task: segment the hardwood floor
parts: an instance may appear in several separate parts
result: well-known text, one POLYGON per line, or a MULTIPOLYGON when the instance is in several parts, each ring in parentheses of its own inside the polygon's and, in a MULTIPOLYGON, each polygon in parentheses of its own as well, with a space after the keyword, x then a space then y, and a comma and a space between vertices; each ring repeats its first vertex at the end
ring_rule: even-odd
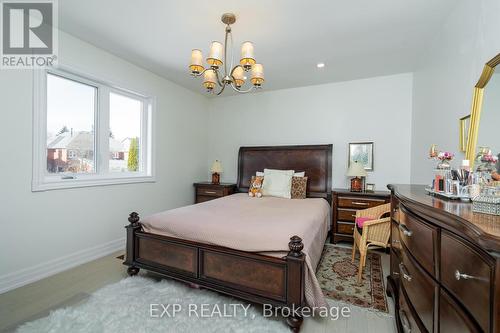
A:
MULTIPOLYGON (((0 295, 0 332, 13 332, 17 326, 25 322, 46 316, 53 310, 62 307, 71 306, 83 301, 94 291, 104 286, 118 281, 127 276, 126 269, 116 257, 122 253, 118 252, 88 263, 0 295)), ((395 332, 394 321, 394 308, 392 299, 388 298, 390 314, 386 315, 368 311, 352 306, 350 318, 345 318, 334 321, 327 318, 305 318, 301 331, 305 333, 360 332, 395 332)), ((389 271, 389 256, 383 254, 382 261, 385 276, 389 271)), ((328 301, 333 305, 336 303, 328 301)))
POLYGON ((59 308, 73 305, 86 299, 91 293, 104 286, 118 281, 128 276, 126 273, 126 269, 116 257, 124 251, 120 251, 113 254, 57 274, 25 286, 21 287, 0 295, 0 332, 6 332, 13 331, 19 324, 46 316, 53 310, 59 308))

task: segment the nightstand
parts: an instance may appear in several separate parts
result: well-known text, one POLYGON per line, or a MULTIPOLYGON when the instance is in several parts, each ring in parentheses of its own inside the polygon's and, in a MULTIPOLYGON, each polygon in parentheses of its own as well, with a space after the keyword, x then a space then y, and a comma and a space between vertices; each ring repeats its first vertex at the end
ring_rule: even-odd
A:
POLYGON ((355 225, 355 216, 357 211, 373 207, 390 202, 390 192, 386 191, 364 192, 352 192, 346 189, 333 189, 333 206, 332 223, 330 233, 330 243, 336 243, 339 241, 346 241, 353 242, 353 232, 355 225))
POLYGON ((195 188, 195 203, 199 203, 215 199, 229 195, 233 194, 236 190, 236 184, 228 183, 213 184, 210 182, 199 182, 193 184, 195 188))

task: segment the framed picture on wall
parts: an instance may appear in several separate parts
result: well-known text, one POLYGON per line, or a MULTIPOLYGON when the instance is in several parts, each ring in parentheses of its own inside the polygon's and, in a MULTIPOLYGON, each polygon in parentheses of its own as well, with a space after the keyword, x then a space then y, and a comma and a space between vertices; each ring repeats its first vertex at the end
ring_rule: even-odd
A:
POLYGON ((349 143, 349 147, 348 150, 349 154, 348 159, 348 168, 351 163, 355 161, 362 164, 366 171, 374 171, 374 164, 373 162, 374 158, 374 154, 373 150, 374 142, 359 142, 357 143, 349 143))

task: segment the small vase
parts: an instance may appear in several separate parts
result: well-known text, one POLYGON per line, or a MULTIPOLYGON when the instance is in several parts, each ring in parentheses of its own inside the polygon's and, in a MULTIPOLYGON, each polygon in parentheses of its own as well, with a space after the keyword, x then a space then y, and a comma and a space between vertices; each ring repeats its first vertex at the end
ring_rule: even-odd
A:
POLYGON ((439 162, 437 166, 437 169, 442 170, 447 170, 451 169, 451 166, 448 160, 443 160, 439 162))

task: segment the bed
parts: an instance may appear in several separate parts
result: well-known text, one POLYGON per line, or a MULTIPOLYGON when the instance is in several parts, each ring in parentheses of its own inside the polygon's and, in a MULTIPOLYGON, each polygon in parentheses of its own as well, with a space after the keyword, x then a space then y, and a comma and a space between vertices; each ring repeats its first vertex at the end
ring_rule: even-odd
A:
MULTIPOLYGON (((299 146, 240 147, 238 160, 238 194, 195 205, 180 208, 152 215, 141 221, 137 213, 130 213, 127 229, 127 241, 125 265, 129 266, 127 271, 131 275, 137 274, 141 268, 169 277, 260 304, 270 304, 276 307, 297 307, 322 305, 314 272, 327 232, 327 221, 331 206, 331 167, 332 145, 299 146), (246 195, 251 177, 265 168, 286 169, 305 172, 308 177, 307 200, 295 200, 268 197, 260 198, 250 198, 246 195)), ((287 323, 293 331, 298 331, 303 319, 295 313, 287 317, 287 323)))

